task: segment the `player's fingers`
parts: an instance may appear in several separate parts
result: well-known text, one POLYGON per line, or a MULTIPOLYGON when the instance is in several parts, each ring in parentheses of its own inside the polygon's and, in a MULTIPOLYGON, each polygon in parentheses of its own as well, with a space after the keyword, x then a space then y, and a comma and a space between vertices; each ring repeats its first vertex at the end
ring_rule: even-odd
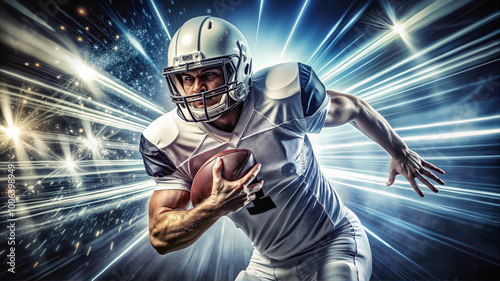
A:
POLYGON ((436 193, 438 192, 438 189, 425 178, 417 171, 417 178, 431 190, 436 193))
POLYGON ((216 182, 217 182, 221 181, 222 177, 222 160, 220 157, 216 157, 218 158, 216 159, 212 170, 213 172, 213 181, 216 182))
POLYGON ((391 171, 388 181, 386 184, 388 186, 392 185, 395 181, 395 176, 396 178, 397 173, 394 169, 393 171, 391 171))
POLYGON ((257 164, 246 174, 240 180, 242 183, 244 187, 246 187, 250 185, 260 171, 261 167, 261 163, 257 164))
POLYGON ((433 180, 442 185, 446 184, 445 183, 443 180, 438 177, 433 173, 427 170, 422 170, 422 174, 423 174, 433 180))
POLYGON ((424 194, 423 193, 419 188, 415 180, 412 176, 409 176, 407 179, 410 183, 413 188, 417 193, 420 197, 424 197, 424 194))
POLYGON ((435 171, 436 171, 441 174, 445 174, 445 171, 439 168, 431 163, 424 160, 422 160, 422 164, 423 166, 431 169, 435 171))
POLYGON ((252 194, 248 194, 247 199, 245 202, 245 206, 246 205, 252 201, 256 199, 256 194, 254 193, 250 193, 252 194))
POLYGON ((243 191, 248 194, 254 193, 258 191, 262 188, 264 184, 264 180, 260 180, 259 182, 251 185, 246 188, 247 189, 243 191))

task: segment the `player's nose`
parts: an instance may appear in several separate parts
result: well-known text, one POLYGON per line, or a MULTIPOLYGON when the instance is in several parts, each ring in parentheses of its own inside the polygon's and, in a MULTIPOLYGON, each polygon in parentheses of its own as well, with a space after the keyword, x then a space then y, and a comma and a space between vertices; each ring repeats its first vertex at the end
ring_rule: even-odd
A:
POLYGON ((193 89, 195 93, 200 93, 207 90, 207 88, 206 84, 204 80, 199 78, 196 78, 195 80, 193 89))

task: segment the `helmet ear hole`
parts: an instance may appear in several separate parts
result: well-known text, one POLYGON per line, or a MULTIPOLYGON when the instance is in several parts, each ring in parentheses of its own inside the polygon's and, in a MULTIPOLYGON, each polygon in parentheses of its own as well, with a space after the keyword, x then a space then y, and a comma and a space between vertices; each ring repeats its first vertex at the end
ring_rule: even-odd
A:
POLYGON ((248 68, 248 74, 247 72, 248 76, 251 72, 252 74, 252 60, 250 59, 248 66, 247 64, 248 68))
POLYGON ((208 29, 212 29, 212 26, 213 22, 211 21, 209 21, 208 25, 208 29))
POLYGON ((250 67, 250 66, 248 63, 245 67, 245 75, 248 75, 250 67))

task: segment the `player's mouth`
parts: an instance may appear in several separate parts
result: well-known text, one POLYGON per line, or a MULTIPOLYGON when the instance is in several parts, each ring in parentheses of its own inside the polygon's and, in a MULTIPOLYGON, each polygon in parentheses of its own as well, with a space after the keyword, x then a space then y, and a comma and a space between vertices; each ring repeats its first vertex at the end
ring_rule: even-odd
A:
POLYGON ((193 107, 197 109, 199 109, 203 108, 203 100, 199 100, 199 101, 192 102, 193 107))
MULTIPOLYGON (((220 100, 221 96, 213 96, 205 99, 205 103, 207 108, 215 104, 220 100)), ((197 109, 203 109, 203 100, 199 100, 191 102, 192 107, 196 108, 197 109)))

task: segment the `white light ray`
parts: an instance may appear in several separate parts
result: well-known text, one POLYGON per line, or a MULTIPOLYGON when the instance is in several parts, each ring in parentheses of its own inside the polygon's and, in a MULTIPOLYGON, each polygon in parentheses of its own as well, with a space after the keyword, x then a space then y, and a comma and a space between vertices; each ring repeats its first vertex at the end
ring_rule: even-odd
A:
MULTIPOLYGON (((395 198, 407 201, 413 203, 417 205, 422 205, 429 209, 433 209, 437 212, 450 214, 462 218, 466 218, 472 221, 476 221, 480 220, 485 221, 492 223, 499 223, 500 221, 496 220, 489 215, 485 215, 481 213, 471 211, 458 207, 447 206, 433 203, 429 203, 425 201, 413 199, 404 196, 398 195, 392 192, 384 191, 372 188, 365 187, 336 180, 329 178, 330 182, 337 186, 346 186, 350 188, 354 188, 387 197, 395 198)), ((409 182, 404 182, 397 180, 395 184, 391 185, 394 187, 398 187, 397 184, 403 184, 403 186, 409 186, 409 182)), ((411 190, 413 195, 413 190, 410 186, 405 189, 411 190)), ((385 184, 378 183, 379 186, 385 184)), ((433 195, 440 196, 439 193, 433 195)), ((368 182, 370 181, 362 180, 361 181, 368 182)), ((336 174, 337 178, 340 176, 336 174)), ((372 183, 377 184, 376 181, 372 183)), ((415 194, 414 196, 419 197, 415 194)))
MULTIPOLYGON (((6 93, 15 97, 22 97, 26 100, 35 103, 39 110, 44 110, 47 112, 55 112, 59 110, 65 114, 65 116, 72 117, 84 120, 85 119, 118 128, 141 132, 148 126, 144 125, 139 125, 131 121, 103 112, 99 110, 88 108, 83 109, 77 104, 51 97, 45 97, 46 100, 41 102, 35 98, 29 97, 25 97, 21 94, 6 92, 0 89, 0 93, 6 93), (52 100, 58 103, 51 102, 51 100, 52 100)), ((44 95, 32 92, 33 95, 44 95)))
MULTIPOLYGON (((414 60, 418 59, 467 34, 483 26, 499 17, 499 14, 494 14, 471 24, 471 25, 428 46, 407 58, 384 69, 375 73, 344 90, 347 92, 352 92, 359 87, 363 87, 363 91, 367 88, 371 88, 372 84, 370 82, 386 74, 396 70, 398 68, 414 60)), ((496 30, 489 34, 453 49, 446 53, 446 55, 451 55, 489 39, 499 34, 500 30, 496 30)), ((440 56, 445 57, 445 55, 440 56)))
MULTIPOLYGON (((27 90, 22 90, 25 92, 29 92, 32 97, 27 97, 21 93, 21 89, 18 88, 19 93, 0 89, 0 92, 11 96, 25 99, 25 100, 34 102, 41 110, 45 104, 47 112, 52 112, 56 107, 66 112, 71 116, 72 115, 79 118, 86 117, 94 121, 102 122, 105 124, 116 126, 117 128, 136 129, 140 131, 144 130, 151 120, 141 118, 106 105, 97 101, 85 99, 85 103, 91 104, 96 107, 106 109, 104 110, 97 110, 86 107, 84 112, 78 104, 77 104, 46 95, 45 94, 27 90), (110 113, 116 113, 118 116, 113 115, 110 113), (111 124, 109 123, 113 121, 117 121, 111 124), (39 97, 39 99, 33 98, 35 97, 39 97), (132 120, 123 119, 125 118, 131 119, 132 120)), ((76 99, 82 99, 81 95, 54 87, 33 79, 28 78, 11 72, 0 69, 0 72, 19 78, 23 80, 43 87, 51 90, 55 90, 76 99)), ((4 83, 3 85, 10 87, 12 87, 4 83)))
POLYGON ((153 0, 150 1, 156 14, 162 25, 162 26, 166 33, 169 40, 171 40, 171 37, 167 28, 157 8, 153 0))
MULTIPOLYGON (((23 32, 22 27, 14 24, 14 20, 4 15, 0 20, 0 31, 4 32, 9 36, 5 42, 22 52, 37 57, 42 60, 65 73, 72 73, 79 76, 81 74, 76 71, 74 66, 82 61, 74 44, 70 42, 66 42, 67 46, 75 48, 75 52, 72 52, 65 47, 39 34, 30 34, 23 32)), ((121 97, 129 99, 133 102, 146 107, 159 114, 163 114, 164 110, 156 104, 138 94, 133 91, 109 78, 111 75, 104 75, 94 70, 92 73, 92 82, 97 85, 101 85, 110 90, 121 97)))
POLYGON ((369 234, 379 241, 387 247, 411 263, 415 266, 419 268, 430 275, 433 276, 432 274, 431 274, 426 270, 409 258, 396 249, 388 243, 382 239, 373 232, 364 226, 363 225, 364 230, 369 234))
POLYGON ((405 127, 395 128, 396 131, 414 130, 415 129, 428 128, 435 127, 452 125, 468 123, 485 121, 497 119, 500 119, 500 115, 495 115, 491 116, 484 117, 478 118, 476 118, 461 120, 442 122, 430 124, 422 125, 411 126, 405 127))
POLYGON ((290 34, 282 51, 279 57, 280 59, 282 58, 285 51, 292 36, 299 21, 305 8, 306 7, 309 0, 306 0, 300 12, 298 17, 297 18, 290 34))
POLYGON ((91 80, 95 75, 94 73, 96 73, 95 71, 83 63, 79 61, 76 61, 74 65, 75 69, 82 79, 86 80, 87 81, 91 80))
MULTIPOLYGON (((403 23, 402 22, 404 28, 409 30, 411 25, 411 30, 416 30, 431 23, 441 17, 452 12, 457 9, 466 4, 466 1, 458 3, 457 2, 451 3, 451 1, 436 1, 424 9, 419 12, 403 23), (435 11, 440 11, 439 13, 435 11)), ((375 51, 385 46, 394 39, 395 34, 389 31, 368 42, 352 55, 337 63, 327 74, 323 75, 320 79, 325 82, 334 77, 338 73, 351 66, 363 60, 363 58, 375 51)))
POLYGON ((500 129, 489 129, 485 130, 477 130, 461 132, 446 133, 440 134, 428 135, 424 135, 404 137, 402 139, 405 141, 412 141, 431 140, 452 139, 456 138, 471 137, 476 137, 488 135, 493 135, 500 134, 500 129))
MULTIPOLYGON (((332 40, 326 48, 329 49, 339 40, 344 36, 359 19, 365 11, 369 4, 370 3, 366 3, 362 8, 357 11, 354 15, 332 40)), ((332 28, 327 36, 313 54, 309 60, 310 62, 322 46, 331 35, 340 23, 345 15, 346 15, 348 11, 346 12, 333 28, 332 28)), ((323 65, 323 67, 319 71, 328 66, 332 61, 356 42, 364 35, 362 34, 351 43, 332 59, 327 63, 323 65)), ((325 54, 321 55, 323 56, 319 56, 318 60, 323 58, 325 54)))
MULTIPOLYGON (((74 207, 76 205, 80 206, 91 205, 106 201, 122 198, 126 196, 139 195, 146 197, 150 196, 155 184, 153 181, 142 181, 127 185, 119 185, 103 189, 91 190, 86 191, 84 197, 80 194, 64 196, 64 198, 57 200, 48 200, 44 199, 31 202, 27 202, 22 206, 17 208, 17 212, 29 214, 24 216, 19 216, 18 219, 21 220, 45 214, 47 210, 52 211, 57 208, 68 206, 74 207)), ((7 211, 1 212, 6 214, 7 211)))
POLYGON ((406 88, 410 85, 417 84, 424 80, 459 69, 463 67, 491 57, 498 53, 500 49, 495 41, 491 43, 486 45, 472 50, 461 55, 448 59, 441 63, 437 63, 431 64, 435 59, 430 60, 419 65, 397 74, 391 77, 376 83, 372 86, 370 86, 373 90, 358 96, 363 98, 370 99, 395 91, 402 88, 406 88), (401 76, 408 74, 413 71, 414 73, 391 83, 381 86, 381 85, 401 76), (424 68, 422 67, 427 65, 430 65, 424 68), (378 88, 373 89, 376 85, 378 88))
POLYGON ((135 242, 133 243, 126 249, 116 258, 109 264, 100 272, 91 280, 93 281, 95 280, 103 273, 112 265, 117 261, 123 256, 128 253, 131 249, 149 235, 149 231, 145 231, 137 238, 132 239, 132 241, 135 240, 135 242))
POLYGON ((146 53, 142 46, 139 42, 135 37, 128 33, 125 33, 125 34, 127 38, 134 48, 136 48, 142 55, 150 60, 148 55, 146 53))
POLYGON ((258 18, 256 34, 255 45, 255 51, 257 51, 257 45, 259 32, 261 19, 262 11, 264 3, 264 0, 261 0, 260 3, 259 13, 258 18))
MULTIPOLYGON (((441 140, 458 138, 469 137, 477 137, 481 136, 490 135, 500 134, 500 129, 488 129, 484 130, 477 130, 460 132, 446 133, 430 135, 422 135, 414 136, 402 137, 403 141, 418 141, 441 140)), ((314 146, 320 149, 335 149, 349 147, 355 147, 369 145, 378 145, 372 141, 367 141, 365 142, 357 142, 338 144, 326 145, 322 145, 314 146)))
MULTIPOLYGON (((430 84, 436 83, 438 82, 463 73, 468 72, 481 67, 489 64, 493 64, 500 61, 500 57, 499 59, 491 60, 481 64, 472 66, 468 68, 455 72, 445 76, 424 82, 418 83, 414 85, 410 82, 405 84, 409 87, 399 92, 389 94, 385 96, 380 98, 381 99, 389 98, 393 96, 398 94, 402 97, 404 92, 410 92, 416 89, 424 87, 430 84)), ((431 73, 422 77, 418 77, 422 79, 420 80, 425 80, 426 78, 430 78, 436 75, 438 73, 431 73)), ((487 57, 495 53, 495 51, 491 51, 482 57, 487 57)), ((474 63, 474 59, 470 59, 463 63, 474 63)), ((386 92, 389 93, 399 87, 397 86, 391 90, 387 90, 386 92)), ((371 100, 373 96, 368 96, 365 100, 371 100)), ((444 69, 440 69, 439 73, 444 72, 444 69)), ((454 67, 450 66, 447 70, 449 70, 454 67)), ((376 99, 371 102, 377 101, 376 99)))
POLYGON ((5 2, 18 10, 22 13, 35 21, 49 30, 54 32, 55 30, 50 26, 43 20, 35 14, 23 6, 17 1, 13 0, 4 0, 4 2, 5 2))
MULTIPOLYGON (((382 176, 378 176, 361 173, 355 169, 341 168, 343 169, 330 168, 330 166, 323 164, 321 168, 328 172, 331 178, 335 178, 336 183, 347 184, 338 180, 354 181, 375 184, 376 186, 380 186, 384 189, 389 175, 382 173, 382 176)), ((500 200, 500 194, 494 192, 484 191, 476 189, 466 189, 447 185, 437 187, 442 191, 445 191, 451 194, 459 195, 461 197, 454 197, 458 200, 473 201, 473 203, 498 206, 498 204, 493 203, 482 200, 471 199, 470 197, 480 197, 484 199, 500 200), (464 197, 463 195, 467 195, 469 197, 464 197)), ((396 180, 392 187, 407 190, 409 185, 405 178, 404 180, 396 180)), ((447 199, 451 195, 446 195, 447 199)), ((385 159, 389 159, 386 155, 385 159)), ((414 202, 420 202, 419 200, 414 202)), ((378 192, 379 190, 374 191, 378 192)))
POLYGON ((343 49, 336 55, 321 67, 318 71, 319 72, 323 70, 325 68, 332 62, 334 61, 339 57, 353 45, 360 40, 363 36, 364 35, 360 35, 347 46, 343 49))

